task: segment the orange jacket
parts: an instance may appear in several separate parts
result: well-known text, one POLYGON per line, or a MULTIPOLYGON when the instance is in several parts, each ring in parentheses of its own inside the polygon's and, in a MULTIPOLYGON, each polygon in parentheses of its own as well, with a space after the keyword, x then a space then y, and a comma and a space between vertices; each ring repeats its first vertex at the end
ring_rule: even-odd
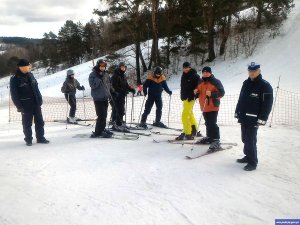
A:
POLYGON ((225 92, 224 88, 221 82, 212 75, 208 78, 203 78, 203 81, 199 84, 197 88, 199 96, 199 100, 200 106, 202 111, 205 112, 219 111, 220 99, 224 96, 225 92), (211 96, 209 97, 206 96, 206 91, 211 91, 211 96), (206 103, 205 107, 204 109, 204 104, 206 99, 209 99, 206 103))

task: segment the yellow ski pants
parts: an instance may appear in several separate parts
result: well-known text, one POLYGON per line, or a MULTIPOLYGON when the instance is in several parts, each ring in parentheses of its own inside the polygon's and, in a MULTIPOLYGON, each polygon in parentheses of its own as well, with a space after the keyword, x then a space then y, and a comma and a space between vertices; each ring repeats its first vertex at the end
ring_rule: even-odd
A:
POLYGON ((193 107, 195 102, 194 100, 188 101, 189 100, 185 100, 183 101, 183 105, 182 118, 183 130, 186 135, 190 135, 192 130, 192 125, 196 125, 195 126, 197 130, 197 122, 194 116, 193 111, 193 107))

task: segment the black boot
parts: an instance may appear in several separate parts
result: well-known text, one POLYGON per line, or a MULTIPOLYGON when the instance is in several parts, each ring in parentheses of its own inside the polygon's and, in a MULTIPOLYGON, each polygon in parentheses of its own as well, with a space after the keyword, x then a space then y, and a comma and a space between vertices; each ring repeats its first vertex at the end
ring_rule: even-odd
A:
POLYGON ((185 133, 181 133, 178 137, 175 138, 175 140, 184 140, 185 137, 185 133))
POLYGON ((236 162, 239 163, 248 163, 247 157, 246 156, 240 159, 237 159, 236 162))
POLYGON ((41 138, 43 139, 39 139, 38 138, 37 143, 44 144, 48 144, 50 141, 45 138, 41 138))
POLYGON ((157 121, 153 123, 153 127, 154 126, 162 128, 167 128, 167 126, 161 122, 159 120, 157 123, 157 121))
POLYGON ((248 163, 244 168, 245 171, 251 171, 256 170, 256 167, 258 167, 254 164, 252 164, 248 163))

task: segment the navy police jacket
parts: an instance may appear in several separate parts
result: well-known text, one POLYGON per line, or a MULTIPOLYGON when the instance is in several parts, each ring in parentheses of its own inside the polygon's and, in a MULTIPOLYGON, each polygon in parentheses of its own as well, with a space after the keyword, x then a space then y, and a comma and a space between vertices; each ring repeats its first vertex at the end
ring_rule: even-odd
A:
POLYGON ((144 94, 150 93, 149 94, 149 96, 154 97, 158 97, 162 95, 163 90, 165 90, 168 94, 172 94, 172 93, 167 84, 165 75, 164 74, 160 75, 162 76, 156 77, 153 72, 150 72, 146 80, 143 85, 143 90, 144 94))
POLYGON ((265 124, 271 111, 273 103, 273 90, 270 84, 262 78, 261 74, 253 80, 249 78, 244 81, 236 108, 235 113, 235 117, 238 118, 238 122, 245 125, 251 126, 255 126, 258 124, 265 124))
POLYGON ((10 82, 10 87, 11 97, 13 102, 17 108, 18 110, 22 109, 26 112, 27 111, 31 111, 37 104, 37 106, 41 106, 43 102, 41 94, 38 87, 38 84, 32 73, 23 74, 19 69, 18 69, 15 75, 11 77, 10 82))

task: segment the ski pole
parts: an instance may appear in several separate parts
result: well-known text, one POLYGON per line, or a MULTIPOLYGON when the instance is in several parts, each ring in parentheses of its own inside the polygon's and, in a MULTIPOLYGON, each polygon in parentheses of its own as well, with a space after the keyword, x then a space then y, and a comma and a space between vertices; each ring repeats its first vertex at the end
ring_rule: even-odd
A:
MULTIPOLYGON (((127 95, 126 93, 125 102, 125 125, 126 127, 127 119, 127 95)), ((122 122, 123 122, 123 121, 122 120, 122 122)))
MULTIPOLYGON (((205 100, 201 115, 199 120, 198 125, 196 132, 197 135, 200 125, 203 115, 203 113, 204 111, 209 98, 208 95, 205 100)), ((195 138, 194 138, 192 146, 191 151, 193 151, 195 143, 195 138)))
POLYGON ((132 96, 132 100, 131 113, 131 119, 130 128, 131 126, 131 125, 133 122, 134 108, 134 93, 132 96))
POLYGON ((168 128, 169 126, 169 120, 170 116, 171 102, 171 95, 169 95, 169 103, 168 116, 168 128))
POLYGON ((145 100, 146 96, 145 94, 143 100, 142 104, 139 115, 138 122, 139 124, 140 120, 142 111, 145 100))
POLYGON ((83 91, 83 97, 82 98, 83 102, 84 114, 84 118, 86 124, 86 110, 84 96, 85 98, 84 91, 85 90, 81 90, 83 91))
POLYGON ((68 98, 67 97, 68 101, 67 99, 67 104, 66 117, 66 128, 67 130, 68 118, 69 104, 69 93, 67 94, 68 98))

